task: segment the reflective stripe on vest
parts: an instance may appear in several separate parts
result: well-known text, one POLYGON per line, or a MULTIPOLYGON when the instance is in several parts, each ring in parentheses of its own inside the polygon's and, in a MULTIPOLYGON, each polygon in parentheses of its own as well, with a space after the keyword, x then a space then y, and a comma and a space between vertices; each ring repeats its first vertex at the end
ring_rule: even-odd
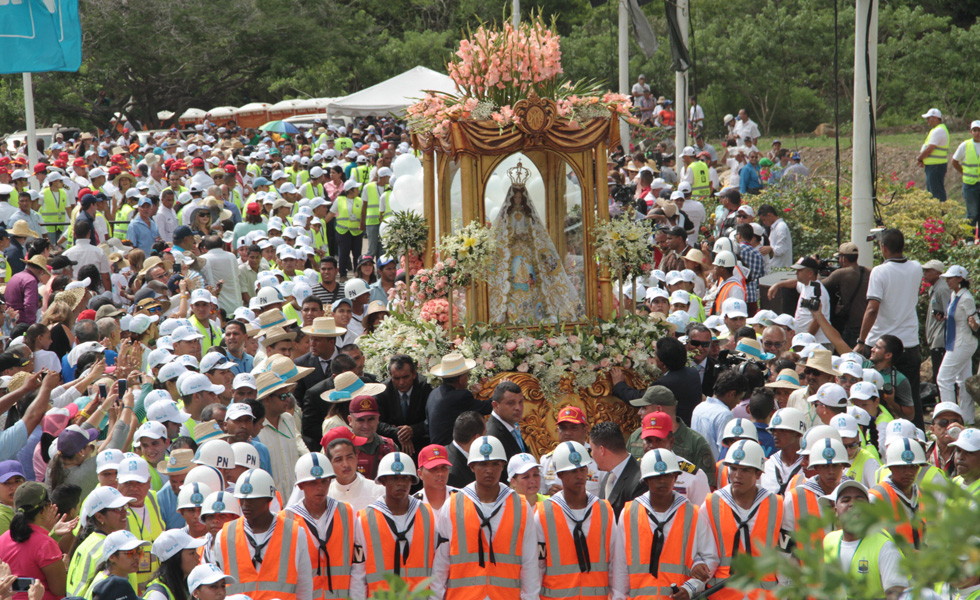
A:
POLYGON ((971 138, 965 142, 965 155, 961 166, 963 171, 962 176, 962 183, 969 185, 976 184, 980 179, 980 158, 977 153, 976 149, 976 145, 971 138))
POLYGON ((646 507, 634 500, 626 504, 620 519, 624 526, 624 537, 631 598, 659 598, 671 596, 670 584, 675 584, 679 587, 689 579, 690 568, 693 564, 693 545, 699 508, 689 502, 682 503, 672 517, 669 528, 666 532, 657 577, 650 574, 650 557, 654 536, 654 529, 648 517, 646 507))
MULTIPOLYGON (((878 533, 873 533, 860 540, 849 565, 850 580, 858 584, 863 590, 853 590, 846 596, 851 597, 885 598, 886 596, 881 580, 878 558, 884 545, 890 539, 886 534, 878 533)), ((839 530, 829 533, 823 540, 824 558, 826 564, 839 563, 840 559, 840 548, 843 532, 839 530)))
POLYGON ((743 295, 745 291, 744 284, 736 280, 723 284, 718 294, 715 299, 709 314, 712 315, 721 315, 722 306, 728 295, 731 291, 732 287, 737 287, 743 290, 743 295))
MULTIPOLYGON (((396 571, 393 560, 396 547, 401 550, 388 522, 380 512, 369 507, 359 512, 358 517, 365 536, 365 575, 369 596, 380 590, 388 590, 389 586, 385 576, 396 571)), ((400 577, 413 589, 432 574, 432 568, 435 551, 435 538, 434 517, 431 507, 426 504, 420 504, 413 519, 413 534, 409 544, 409 554, 403 565, 399 565, 400 577)))
MULTIPOLYGON (((300 534, 305 534, 307 543, 312 546, 305 525, 281 512, 276 516, 275 529, 266 547, 265 557, 257 572, 253 564, 251 547, 245 536, 244 519, 237 519, 224 525, 221 534, 222 561, 226 573, 235 578, 236 583, 230 583, 227 587, 228 594, 246 594, 254 600, 295 600, 298 576, 295 565, 296 559, 295 550, 300 540, 300 534)), ((311 557, 317 549, 310 549, 311 557)))
POLYGON ((700 161, 696 161, 688 167, 692 172, 693 177, 692 190, 692 197, 706 197, 710 192, 710 178, 708 165, 700 161))
MULTIPOLYGON (((380 208, 380 198, 378 193, 377 182, 372 182, 365 187, 368 197, 368 201, 366 211, 366 225, 379 225, 382 220, 380 208)), ((391 188, 385 190, 386 208, 390 199, 391 188)))
MULTIPOLYGON (((314 590, 313 598, 337 599, 348 598, 350 594, 350 576, 353 553, 353 544, 354 536, 352 526, 354 519, 353 511, 349 504, 338 502, 330 527, 329 538, 324 541, 313 536, 313 528, 309 529, 311 539, 317 540, 318 562, 314 564, 313 577, 314 590)), ((298 520, 305 520, 298 514, 291 511, 282 511, 286 515, 298 520)))
POLYGON ((561 598, 604 599, 609 597, 609 577, 608 566, 612 529, 615 519, 608 501, 600 500, 592 505, 589 530, 586 538, 591 568, 590 572, 582 572, 579 564, 574 541, 566 515, 560 507, 556 509, 554 501, 547 500, 537 503, 537 511, 545 529, 547 554, 545 567, 542 573, 540 598, 561 598))
POLYGON ((174 597, 167 586, 159 579, 155 579, 146 587, 146 592, 155 591, 164 595, 170 600, 174 600, 174 597))
MULTIPOLYGON (((60 189, 57 200, 49 187, 45 187, 42 191, 42 198, 41 215, 44 222, 49 223, 62 222, 66 220, 67 193, 65 189, 60 189)), ((56 233, 56 226, 47 226, 46 228, 49 233, 56 233)), ((64 230, 64 225, 60 227, 64 230)))
POLYGON ((93 531, 78 547, 73 555, 67 575, 66 589, 71 596, 82 596, 95 576, 98 563, 102 561, 102 548, 106 535, 93 531))
POLYGON ((949 133, 948 129, 944 123, 940 123, 927 134, 926 145, 930 142, 928 141, 932 134, 937 129, 942 129, 946 134, 946 145, 942 146, 937 146, 932 150, 931 154, 923 159, 923 165, 946 164, 949 145, 949 133))
MULTIPOLYGON (((708 517, 719 553, 719 566, 709 584, 713 585, 730 576, 732 560, 736 549, 731 545, 738 530, 738 525, 732 508, 722 500, 719 492, 714 492, 707 497, 706 506, 708 510, 708 517)), ((755 522, 750 531, 750 548, 744 549, 739 542, 739 553, 747 552, 754 556, 758 556, 761 549, 768 547, 772 548, 777 547, 779 527, 782 521, 783 507, 776 494, 769 494, 757 508, 755 522)), ((761 589, 772 589, 776 583, 775 574, 766 574, 760 584, 761 589)), ((743 594, 739 592, 734 596, 722 594, 721 598, 734 597, 741 598, 743 594)), ((734 591, 725 589, 720 592, 734 591)))
POLYGON ((311 184, 305 187, 306 191, 305 194, 307 198, 311 199, 317 197, 326 198, 326 194, 324 192, 324 188, 322 184, 311 184))
POLYGON ((451 499, 451 517, 453 521, 453 538, 450 542, 449 557, 450 563, 445 600, 482 600, 487 597, 493 600, 520 600, 520 577, 523 539, 528 517, 523 501, 517 493, 510 493, 505 501, 499 526, 493 533, 493 540, 485 538, 479 510, 471 499, 461 492, 455 492, 451 499), (485 567, 479 566, 479 538, 483 539, 485 567), (489 552, 491 544, 495 552, 495 563, 490 561, 489 552))
POLYGON ((716 461, 716 489, 720 489, 728 485, 728 467, 723 460, 716 461))
POLYGON ((924 520, 917 518, 917 509, 913 510, 910 518, 908 511, 912 509, 907 508, 903 500, 899 498, 894 488, 888 482, 884 482, 871 488, 870 493, 879 500, 889 502, 892 507, 894 519, 898 522, 894 529, 895 535, 900 536, 917 549, 921 541, 924 528, 924 520), (916 524, 914 529, 911 521, 914 517, 916 524))
POLYGON ((207 353, 212 346, 216 346, 220 344, 222 340, 222 335, 220 330, 213 327, 209 320, 207 328, 199 321, 195 315, 191 315, 190 320, 204 337, 201 341, 202 350, 202 356, 207 353))
POLYGON ((349 232, 354 236, 360 235, 364 232, 360 228, 360 214, 362 210, 362 202, 360 196, 353 199, 347 198, 347 202, 338 202, 338 212, 335 221, 336 232, 339 234, 345 234, 349 232), (353 203, 353 209, 349 211, 351 203, 353 203))
POLYGON ((795 532, 786 532, 793 536, 796 544, 808 549, 820 548, 824 537, 827 532, 821 527, 811 533, 808 545, 804 539, 800 539, 797 533, 801 531, 801 524, 807 526, 806 521, 821 516, 820 506, 815 492, 801 485, 790 490, 789 494, 792 496, 795 522, 795 532))
MULTIPOLYGON (((140 523, 132 509, 128 510, 127 518, 129 531, 137 538, 152 543, 166 528, 155 491, 150 490, 146 495, 144 505, 146 509, 147 521, 140 523)), ((151 554, 150 571, 135 574, 137 582, 141 585, 150 581, 159 566, 159 561, 156 556, 151 554)))

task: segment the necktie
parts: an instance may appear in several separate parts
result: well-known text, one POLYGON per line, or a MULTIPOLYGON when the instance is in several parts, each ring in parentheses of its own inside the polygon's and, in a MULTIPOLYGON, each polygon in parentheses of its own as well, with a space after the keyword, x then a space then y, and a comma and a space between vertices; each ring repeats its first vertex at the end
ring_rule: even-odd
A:
POLYGON ((512 429, 512 434, 517 442, 522 453, 526 451, 524 443, 521 436, 520 429, 520 425, 515 425, 513 431, 512 429))
POLYGON ((577 520, 566 514, 574 524, 572 536, 574 541, 577 559, 579 564, 580 573, 591 573, 591 562, 587 539, 582 526, 584 521, 588 519, 592 510, 590 506, 582 520, 577 520))
POLYGON ((616 477, 612 472, 608 473, 603 487, 604 491, 604 499, 609 499, 616 482, 616 477))
POLYGON ((261 555, 262 552, 271 540, 271 537, 261 544, 257 544, 252 536, 246 532, 245 534, 248 542, 252 547, 254 551, 253 556, 251 560, 254 568, 258 570, 261 566, 263 559, 261 555))
POLYGON ((703 380, 705 372, 705 366, 701 364, 696 364, 700 380, 703 382, 703 380))
POLYGON ((956 327, 954 317, 960 295, 956 294, 952 299, 948 307, 946 315, 945 348, 947 352, 953 351, 955 340, 955 333, 956 327))
POLYGON ((409 406, 409 397, 407 393, 403 392, 401 394, 401 405, 403 416, 403 418, 407 419, 409 406))
POLYGON ((657 519, 652 512, 647 511, 648 517, 655 526, 653 541, 650 552, 649 567, 649 572, 652 576, 657 577, 659 573, 659 565, 661 556, 665 541, 664 527, 672 518, 674 514, 671 514, 662 522, 657 519))

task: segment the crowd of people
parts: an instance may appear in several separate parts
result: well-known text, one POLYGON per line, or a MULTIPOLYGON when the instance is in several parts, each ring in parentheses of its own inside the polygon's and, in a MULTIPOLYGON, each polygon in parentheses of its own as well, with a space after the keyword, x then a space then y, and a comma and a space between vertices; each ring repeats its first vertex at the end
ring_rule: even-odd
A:
MULTIPOLYGON (((3 332, 10 341, 0 356, 0 562, 0 596, 44 600, 63 598, 174 600, 365 598, 388 587, 390 573, 448 599, 615 598, 742 598, 746 593, 725 586, 736 556, 769 548, 822 547, 876 597, 895 597, 910 584, 900 565, 899 538, 916 548, 929 540, 918 512, 921 482, 951 481, 980 490, 980 430, 974 429, 976 407, 965 386, 979 326, 965 268, 907 260, 901 231, 884 230, 877 242, 885 261, 871 270, 859 266, 857 245, 841 244, 838 269, 825 276, 818 260, 794 255, 789 228, 772 206, 751 204, 753 193, 784 178, 808 176, 798 157, 774 144, 772 157, 782 166, 759 176, 758 129, 743 110, 730 120, 732 144, 721 158, 703 137, 655 170, 643 153, 610 164, 610 179, 635 183, 636 214, 652 220, 651 271, 621 307, 664 321, 672 334, 653 343, 660 377, 644 390, 631 388, 622 367, 610 369, 614 397, 636 410, 639 428, 597 419, 573 404, 556 407, 557 444, 539 455, 522 433, 525 397, 520 385, 504 380, 485 402, 472 394, 474 361, 453 351, 426 372, 408 353, 388 356, 386 377, 368 372, 358 340, 386 318, 400 272, 400 257, 386 255, 378 229, 388 210, 394 157, 414 151, 398 122, 382 119, 315 128, 287 139, 206 123, 191 133, 58 137, 34 166, 20 148, 0 144, 0 244, 6 262, 3 332), (900 525, 869 535, 843 525, 802 535, 807 516, 846 513, 866 501, 890 503, 900 525), (920 398, 918 294, 922 278, 933 283, 925 331, 941 397, 932 409, 920 398), (786 294, 799 295, 794 315, 761 308, 786 294), (791 267, 794 277, 766 287, 759 281, 771 271, 791 267), (10 575, 36 580, 30 590, 9 590, 10 575), (736 167, 722 186, 715 165, 733 159, 736 167)), ((751 595, 792 584, 776 573, 767 573, 751 595)), ((951 591, 966 599, 980 590, 975 576, 951 591)))

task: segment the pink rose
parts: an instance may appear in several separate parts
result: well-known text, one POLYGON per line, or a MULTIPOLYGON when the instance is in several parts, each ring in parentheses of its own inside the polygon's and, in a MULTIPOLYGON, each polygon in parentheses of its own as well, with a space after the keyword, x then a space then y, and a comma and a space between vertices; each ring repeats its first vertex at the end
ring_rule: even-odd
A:
POLYGON ((549 338, 547 341, 550 346, 554 347, 558 345, 558 341, 554 338, 549 338))
POLYGON ((580 341, 578 336, 574 335, 570 335, 569 338, 569 342, 572 344, 578 344, 580 341))
POLYGON ((482 350, 486 352, 487 352, 491 351, 492 347, 492 345, 488 342, 483 342, 481 345, 482 350))
POLYGON ((600 343, 596 346, 597 351, 602 352, 604 349, 604 344, 600 343))
POLYGON ((544 344, 544 341, 542 340, 534 340, 534 344, 537 348, 541 348, 544 344))
POLYGON ((517 344, 524 344, 525 341, 524 338, 520 337, 522 338, 518 338, 516 341, 517 344))
POLYGON ((508 352, 512 352, 516 350, 518 346, 516 342, 510 341, 505 344, 505 348, 508 352))
POLYGON ((491 370, 495 368, 495 365, 493 361, 485 361, 484 366, 487 370, 491 370))
POLYGON ((599 365, 602 368, 608 368, 611 364, 609 359, 608 358, 604 358, 600 360, 599 365))
POLYGON ((529 367, 527 363, 522 363, 517 367, 517 371, 526 373, 529 369, 529 367))

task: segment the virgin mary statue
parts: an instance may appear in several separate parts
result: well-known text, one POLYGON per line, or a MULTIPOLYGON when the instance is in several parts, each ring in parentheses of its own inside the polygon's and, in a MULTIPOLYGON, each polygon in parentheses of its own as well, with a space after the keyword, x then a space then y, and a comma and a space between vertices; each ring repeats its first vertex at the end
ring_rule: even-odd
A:
POLYGON ((512 184, 491 229, 497 247, 497 261, 488 283, 491 322, 502 324, 554 322, 584 318, 584 308, 551 238, 527 196, 525 185, 530 173, 519 164, 508 171, 512 184))

